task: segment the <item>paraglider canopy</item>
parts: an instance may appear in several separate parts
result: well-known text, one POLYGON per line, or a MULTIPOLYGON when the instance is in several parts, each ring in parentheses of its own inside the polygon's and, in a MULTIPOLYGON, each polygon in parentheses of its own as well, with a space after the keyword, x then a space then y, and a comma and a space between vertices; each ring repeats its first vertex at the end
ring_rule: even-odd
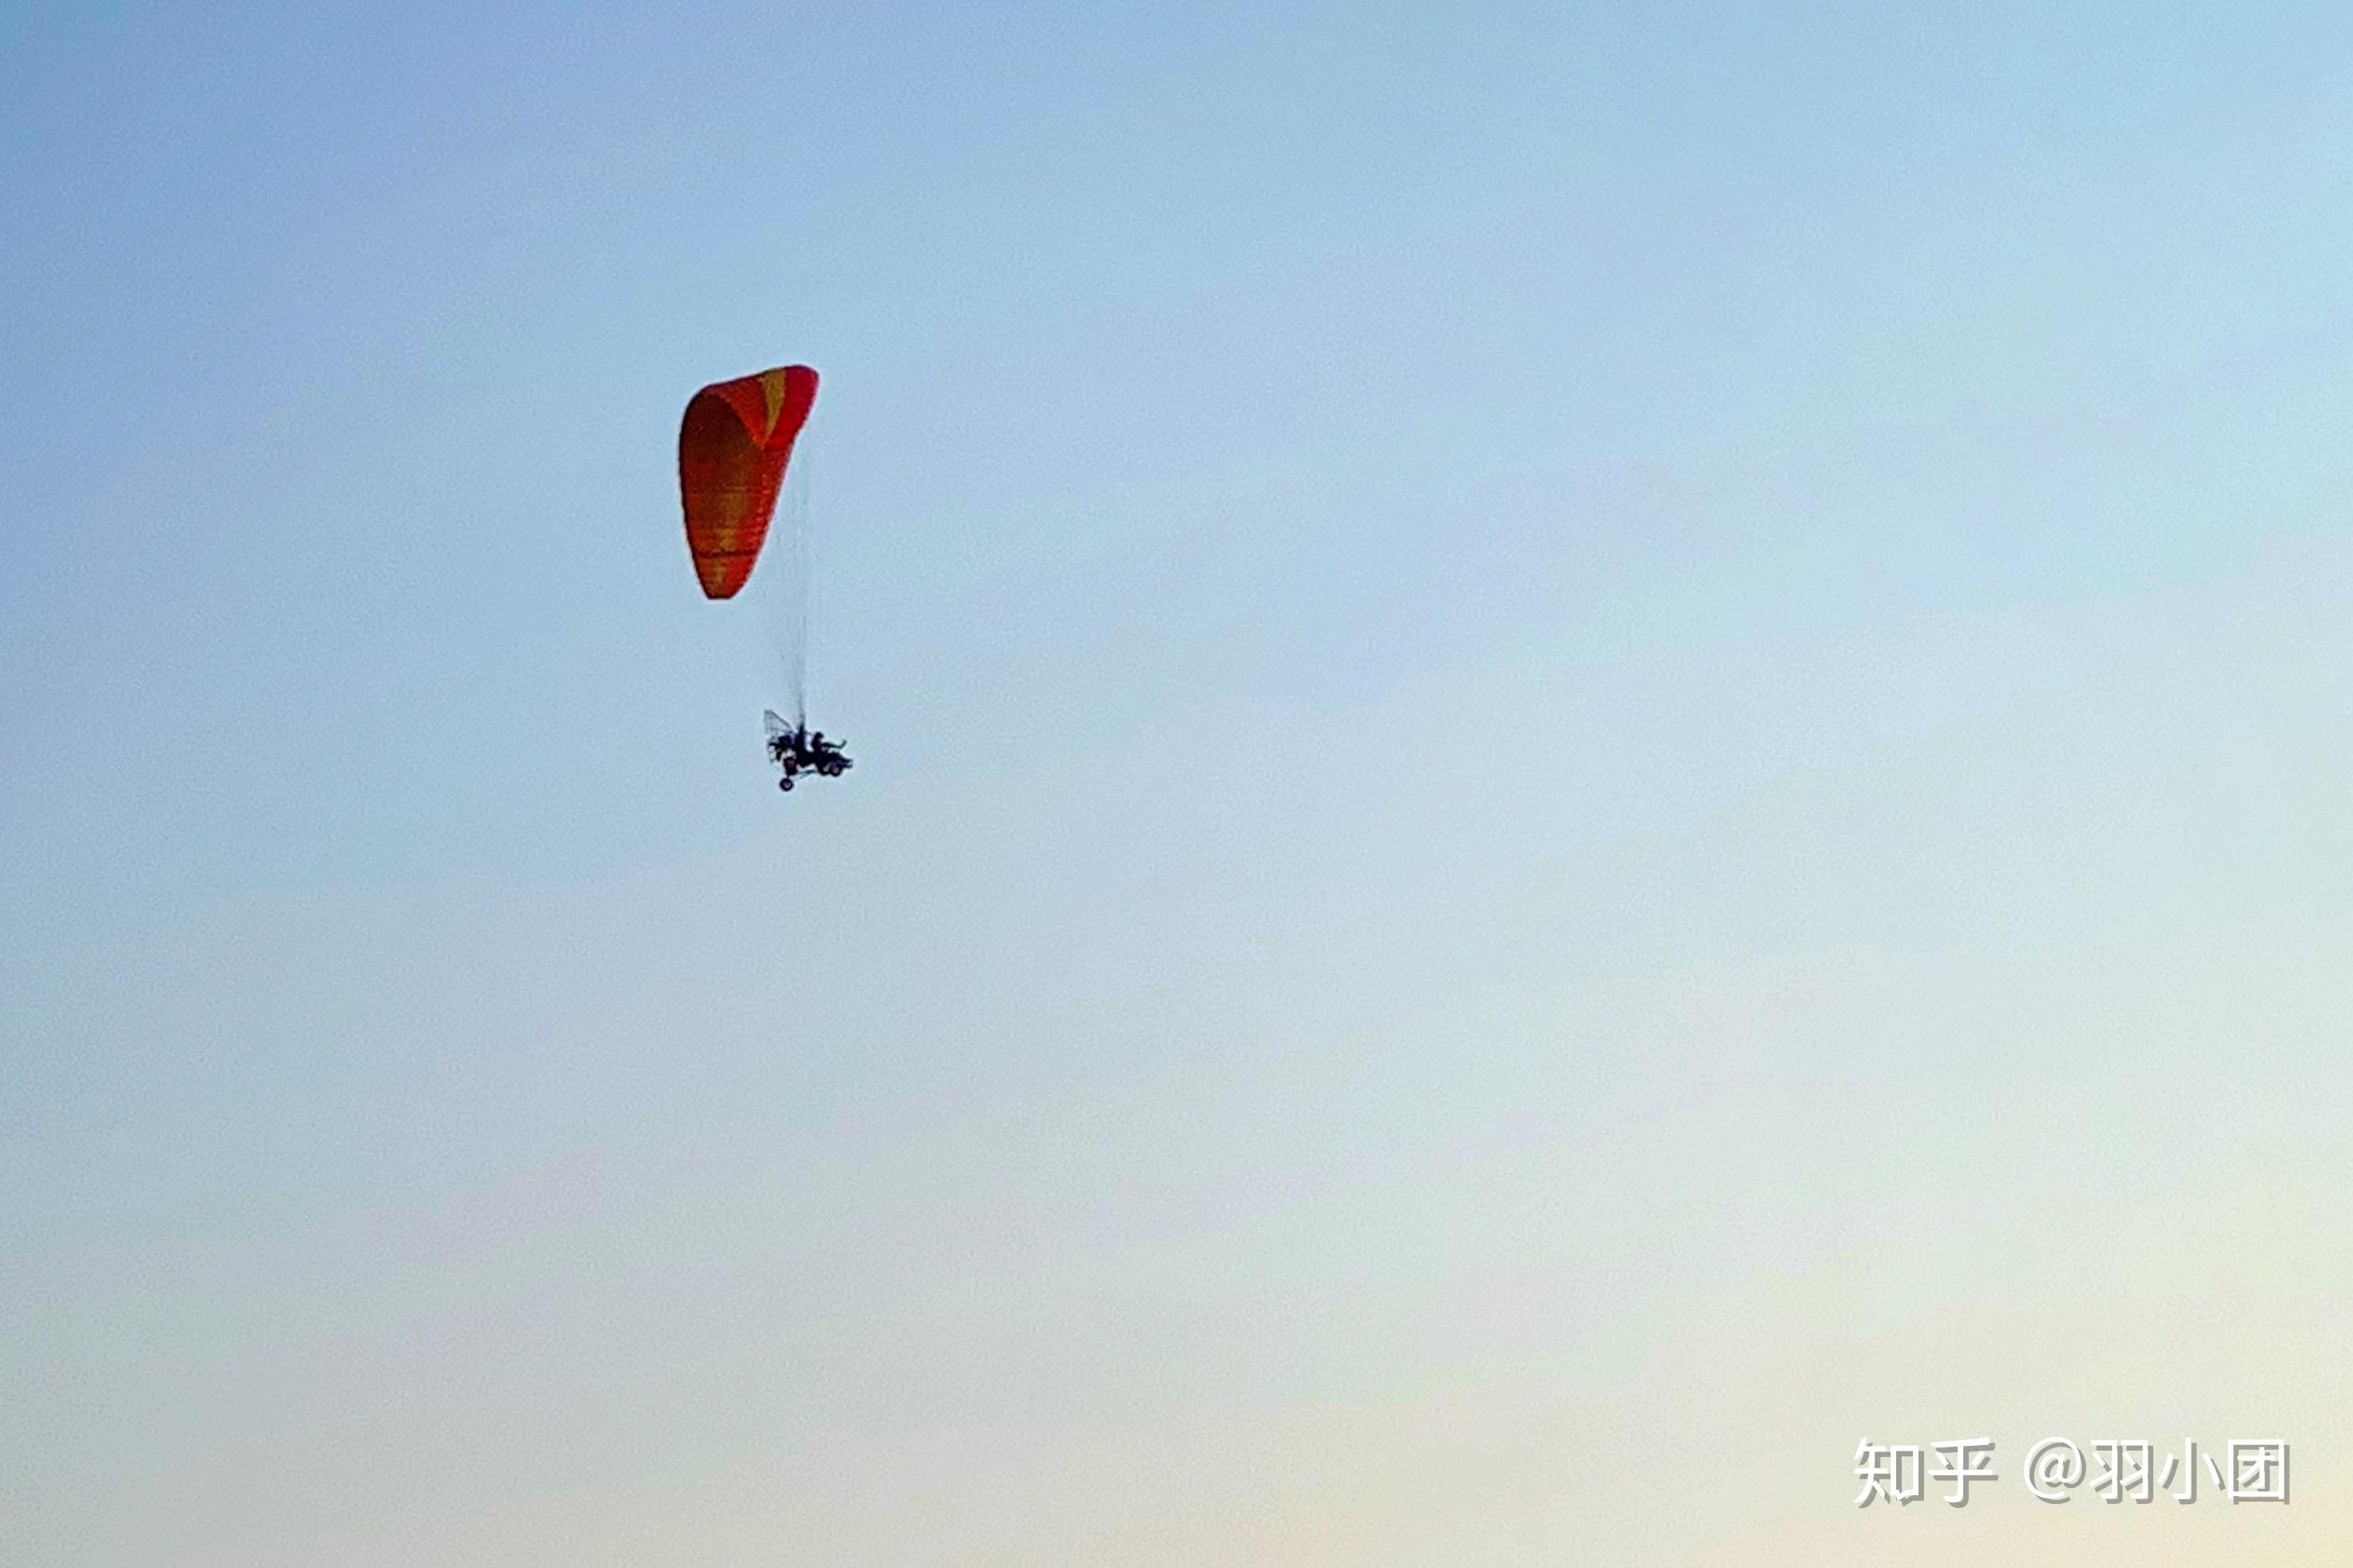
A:
POLYGON ((687 540, 702 589, 710 599, 733 597, 747 580, 766 535, 794 443, 808 416, 817 389, 818 373, 806 366, 790 366, 704 387, 689 402, 681 426, 679 453, 681 489, 687 540))

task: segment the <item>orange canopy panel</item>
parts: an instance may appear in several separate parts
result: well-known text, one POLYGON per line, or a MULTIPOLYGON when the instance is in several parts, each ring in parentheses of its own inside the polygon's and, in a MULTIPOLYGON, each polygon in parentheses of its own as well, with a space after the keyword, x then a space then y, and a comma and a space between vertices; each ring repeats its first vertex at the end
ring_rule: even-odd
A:
POLYGON ((817 371, 803 366, 789 366, 705 387, 690 400, 681 423, 679 451, 681 490, 687 539, 702 588, 710 599, 732 598, 747 580, 765 538, 793 446, 811 409, 818 381, 817 371))

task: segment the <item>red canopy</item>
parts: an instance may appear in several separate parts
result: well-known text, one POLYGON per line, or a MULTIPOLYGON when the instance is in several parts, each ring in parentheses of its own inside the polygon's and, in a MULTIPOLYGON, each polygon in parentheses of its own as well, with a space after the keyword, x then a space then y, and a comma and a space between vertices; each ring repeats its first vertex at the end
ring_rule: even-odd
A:
POLYGON ((789 366, 705 387, 688 404, 681 425, 679 450, 681 490, 688 543, 703 591, 712 599, 731 599, 746 581, 763 544, 794 443, 810 411, 818 384, 818 372, 805 366, 789 366))

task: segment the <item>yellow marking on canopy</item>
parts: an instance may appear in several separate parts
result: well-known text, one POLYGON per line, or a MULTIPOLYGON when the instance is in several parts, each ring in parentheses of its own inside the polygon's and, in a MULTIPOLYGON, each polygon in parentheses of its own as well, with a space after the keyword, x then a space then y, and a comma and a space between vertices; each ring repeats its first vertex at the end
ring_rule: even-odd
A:
POLYGON ((763 391, 765 408, 765 419, 761 434, 764 442, 772 436, 783 404, 786 384, 786 371, 780 368, 761 373, 758 377, 763 391))

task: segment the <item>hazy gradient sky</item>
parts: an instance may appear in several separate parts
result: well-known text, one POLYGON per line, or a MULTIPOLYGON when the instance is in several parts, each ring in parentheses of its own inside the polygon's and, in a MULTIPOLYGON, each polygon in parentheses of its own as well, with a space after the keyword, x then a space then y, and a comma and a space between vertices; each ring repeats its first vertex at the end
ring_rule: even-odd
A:
POLYGON ((2335 1564, 2353 1532, 2353 14, 2339 5, 8 5, 0 15, 0 1554, 12 1564, 757 1566, 2335 1564), (791 359, 815 364, 813 719, 850 741, 856 773, 781 799, 757 751, 769 680, 754 616, 700 599, 676 518, 675 420, 696 385, 791 359), (2040 1437, 2294 1441, 2291 1506, 2031 1504, 2016 1472, 2040 1437), (1992 1436, 2003 1480, 1967 1510, 1852 1510, 1854 1444, 1992 1436))

